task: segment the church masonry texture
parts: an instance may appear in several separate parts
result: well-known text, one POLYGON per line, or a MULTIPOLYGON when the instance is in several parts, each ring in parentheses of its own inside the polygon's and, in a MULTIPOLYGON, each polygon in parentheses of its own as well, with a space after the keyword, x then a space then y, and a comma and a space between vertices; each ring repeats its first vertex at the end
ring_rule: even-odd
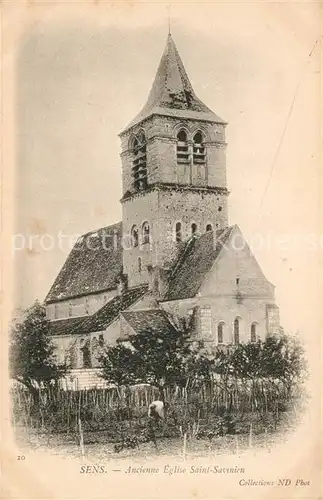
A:
POLYGON ((51 322, 51 333, 59 361, 68 360, 73 368, 71 372, 75 387, 103 386, 104 382, 97 375, 97 355, 103 342, 112 345, 144 330, 147 324, 156 331, 177 328, 184 321, 190 328, 192 341, 202 339, 210 346, 252 341, 279 333, 279 309, 275 304, 274 287, 265 277, 237 226, 229 226, 227 202, 225 122, 196 97, 171 35, 169 35, 147 103, 142 110, 120 134, 123 189, 122 202, 122 222, 85 234, 77 241, 46 298, 47 315, 51 322))

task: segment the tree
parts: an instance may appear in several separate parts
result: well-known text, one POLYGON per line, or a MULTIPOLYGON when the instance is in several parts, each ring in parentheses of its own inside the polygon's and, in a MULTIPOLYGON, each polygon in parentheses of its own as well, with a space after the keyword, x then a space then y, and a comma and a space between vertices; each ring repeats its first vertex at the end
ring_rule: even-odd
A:
POLYGON ((151 328, 147 328, 144 332, 130 337, 128 341, 129 347, 121 344, 106 350, 105 355, 100 358, 102 369, 102 377, 109 381, 118 385, 128 385, 136 383, 145 383, 153 385, 159 389, 160 394, 160 398, 164 400, 164 387, 172 385, 176 383, 180 385, 185 383, 183 378, 184 374, 183 362, 184 356, 188 351, 187 343, 183 332, 173 329, 157 332, 151 328))
POLYGON ((261 341, 259 341, 254 343, 250 342, 243 344, 239 344, 234 348, 230 354, 230 360, 232 367, 232 371, 236 377, 243 379, 254 379, 261 376, 262 366, 262 353, 263 347, 261 341))
POLYGON ((36 386, 46 386, 56 381, 66 373, 67 369, 66 365, 57 363, 54 354, 54 347, 49 335, 49 322, 46 317, 45 308, 37 300, 31 307, 25 310, 21 318, 17 319, 13 322, 11 333, 11 339, 9 345, 9 358, 10 374, 11 378, 23 383, 34 395, 37 394, 36 386))
POLYGON ((185 345, 182 351, 182 365, 181 369, 182 385, 192 388, 193 387, 197 388, 201 383, 208 383, 212 380, 215 369, 216 357, 214 349, 206 349, 203 341, 199 341, 197 346, 193 344, 185 345))
POLYGON ((131 336, 128 340, 128 347, 121 343, 116 346, 106 349, 106 353, 100 358, 102 369, 101 376, 106 380, 117 385, 130 385, 138 383, 144 383, 153 385, 159 389, 161 400, 165 398, 165 388, 176 385, 188 388, 201 381, 207 381, 211 379, 214 362, 214 357, 206 352, 201 346, 195 350, 187 340, 187 334, 186 327, 179 329, 173 329, 157 332, 150 327, 139 334, 131 336))
POLYGON ((132 385, 137 383, 138 378, 137 374, 138 368, 138 362, 140 362, 140 358, 134 350, 120 343, 112 348, 107 348, 105 353, 98 357, 102 367, 101 375, 105 380, 118 386, 125 385, 132 385))
POLYGON ((306 367, 304 351, 303 347, 298 338, 284 334, 278 337, 268 336, 262 345, 261 360, 261 373, 263 377, 280 380, 284 383, 288 391, 290 391, 294 383, 300 380, 300 379, 306 372, 306 367))

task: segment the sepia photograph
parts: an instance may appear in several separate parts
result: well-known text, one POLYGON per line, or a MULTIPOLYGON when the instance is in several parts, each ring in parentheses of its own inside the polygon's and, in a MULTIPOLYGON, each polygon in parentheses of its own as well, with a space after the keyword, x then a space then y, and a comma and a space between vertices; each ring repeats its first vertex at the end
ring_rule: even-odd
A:
POLYGON ((2 14, 3 189, 3 234, 6 238, 2 261, 4 308, 3 325, 8 362, 4 364, 3 400, 7 409, 8 445, 3 498, 214 498, 214 488, 218 498, 320 498, 321 443, 320 386, 322 344, 319 331, 321 258, 323 246, 320 193, 322 175, 320 135, 321 109, 320 98, 322 43, 320 3, 215 2, 209 3, 48 2, 4 3, 2 14), (99 488, 102 477, 110 484, 109 492, 99 488), (24 479, 20 488, 13 478, 17 473, 24 479))

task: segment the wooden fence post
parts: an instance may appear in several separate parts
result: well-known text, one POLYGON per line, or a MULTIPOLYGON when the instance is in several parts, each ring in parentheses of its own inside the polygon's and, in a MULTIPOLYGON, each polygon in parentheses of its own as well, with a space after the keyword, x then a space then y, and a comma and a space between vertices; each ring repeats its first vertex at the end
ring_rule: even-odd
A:
POLYGON ((80 444, 81 454, 83 458, 85 456, 84 439, 82 427, 81 422, 81 420, 79 416, 78 422, 79 428, 80 440, 80 444))
POLYGON ((253 447, 252 446, 252 422, 250 425, 249 437, 248 442, 249 448, 253 447))
POLYGON ((186 452, 187 438, 187 434, 185 431, 183 438, 183 459, 185 462, 186 458, 186 452))

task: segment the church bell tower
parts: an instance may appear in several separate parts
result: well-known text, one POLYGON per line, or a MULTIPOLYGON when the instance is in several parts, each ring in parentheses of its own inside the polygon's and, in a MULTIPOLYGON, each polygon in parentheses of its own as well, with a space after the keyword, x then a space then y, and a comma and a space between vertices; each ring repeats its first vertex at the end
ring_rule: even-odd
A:
POLYGON ((226 123, 197 98, 170 33, 147 102, 141 111, 121 133, 123 190, 122 204, 123 220, 123 271, 128 277, 128 284, 132 286, 150 281, 152 270, 157 268, 162 272, 167 271, 192 236, 225 228, 228 224, 227 201, 228 194, 226 182, 225 133, 226 123))

